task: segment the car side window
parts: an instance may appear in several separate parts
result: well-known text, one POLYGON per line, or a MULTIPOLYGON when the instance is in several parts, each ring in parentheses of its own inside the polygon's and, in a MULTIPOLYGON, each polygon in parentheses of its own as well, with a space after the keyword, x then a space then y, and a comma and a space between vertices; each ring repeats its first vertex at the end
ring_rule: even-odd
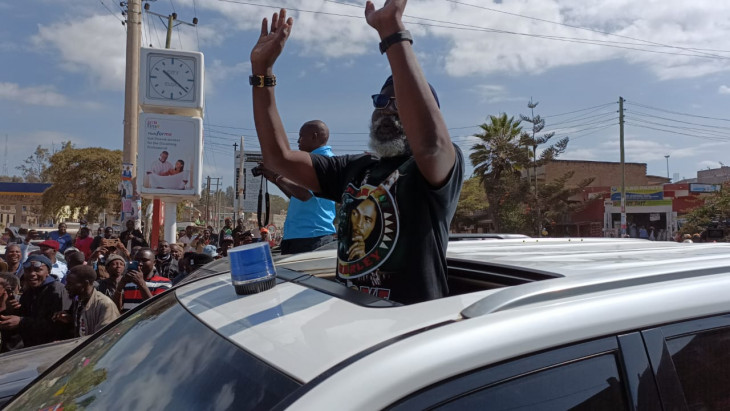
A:
POLYGON ((615 354, 609 353, 556 366, 551 368, 501 382, 472 393, 464 395, 436 408, 442 410, 486 409, 495 410, 508 410, 523 409, 538 410, 617 410, 628 409, 615 354))
POLYGON ((730 327, 726 327, 667 339, 666 344, 684 393, 689 410, 730 409, 730 327))
MULTIPOLYGON (((394 410, 428 409, 451 410, 478 409, 501 410, 621 410, 630 409, 628 396, 630 389, 621 364, 627 361, 636 362, 636 358, 624 358, 621 353, 630 341, 615 337, 607 337, 597 340, 589 341, 521 357, 484 368, 471 371, 427 387, 393 404, 389 409, 394 410)), ((640 373, 636 368, 629 367, 627 372, 640 373)), ((643 344, 639 340, 640 347, 643 352, 643 344)))

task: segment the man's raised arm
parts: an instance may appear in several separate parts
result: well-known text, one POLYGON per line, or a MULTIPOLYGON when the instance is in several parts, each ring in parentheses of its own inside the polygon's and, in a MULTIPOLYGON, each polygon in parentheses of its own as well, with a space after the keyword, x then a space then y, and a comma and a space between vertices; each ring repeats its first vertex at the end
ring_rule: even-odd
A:
MULTIPOLYGON (((409 41, 398 41, 389 46, 386 52, 392 71, 396 99, 398 103, 398 113, 415 160, 422 175, 433 186, 440 187, 446 180, 455 163, 455 152, 445 123, 438 106, 409 41)), ((407 0, 386 0, 384 6, 376 10, 371 0, 366 3, 365 14, 368 24, 377 30, 381 40, 405 30, 402 17, 407 0)))
POLYGON ((275 80, 273 70, 273 65, 282 51, 290 33, 293 23, 293 18, 286 18, 286 10, 282 9, 279 14, 275 13, 272 17, 270 30, 267 19, 263 19, 260 36, 250 55, 253 74, 252 81, 259 82, 260 86, 253 85, 253 108, 255 125, 264 160, 268 168, 315 192, 319 191, 320 187, 310 157, 308 153, 291 150, 288 141, 287 136, 276 105, 274 88, 272 84, 275 80))

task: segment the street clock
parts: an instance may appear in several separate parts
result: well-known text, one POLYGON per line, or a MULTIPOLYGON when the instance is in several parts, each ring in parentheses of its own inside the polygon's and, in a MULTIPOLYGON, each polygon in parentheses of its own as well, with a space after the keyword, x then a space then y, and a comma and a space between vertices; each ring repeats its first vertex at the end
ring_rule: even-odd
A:
POLYGON ((156 112, 174 114, 200 114, 199 110, 203 110, 204 98, 203 88, 204 78, 204 62, 202 53, 167 49, 142 48, 140 58, 140 88, 139 92, 140 104, 145 112, 156 112))

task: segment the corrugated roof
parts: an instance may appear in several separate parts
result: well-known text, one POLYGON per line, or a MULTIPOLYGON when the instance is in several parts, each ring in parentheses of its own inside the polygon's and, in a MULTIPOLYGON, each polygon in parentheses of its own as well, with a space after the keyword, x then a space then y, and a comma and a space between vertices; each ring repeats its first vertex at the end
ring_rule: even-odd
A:
POLYGON ((27 183, 5 182, 0 182, 0 194, 22 194, 37 195, 41 194, 53 184, 47 183, 27 183))

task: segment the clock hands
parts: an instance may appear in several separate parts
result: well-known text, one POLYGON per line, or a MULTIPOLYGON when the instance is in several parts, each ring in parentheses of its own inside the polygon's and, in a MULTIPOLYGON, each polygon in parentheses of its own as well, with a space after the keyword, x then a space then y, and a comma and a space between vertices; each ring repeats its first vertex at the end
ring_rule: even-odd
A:
POLYGON ((187 92, 188 90, 183 86, 169 74, 166 70, 162 70, 163 73, 178 86, 187 92))

